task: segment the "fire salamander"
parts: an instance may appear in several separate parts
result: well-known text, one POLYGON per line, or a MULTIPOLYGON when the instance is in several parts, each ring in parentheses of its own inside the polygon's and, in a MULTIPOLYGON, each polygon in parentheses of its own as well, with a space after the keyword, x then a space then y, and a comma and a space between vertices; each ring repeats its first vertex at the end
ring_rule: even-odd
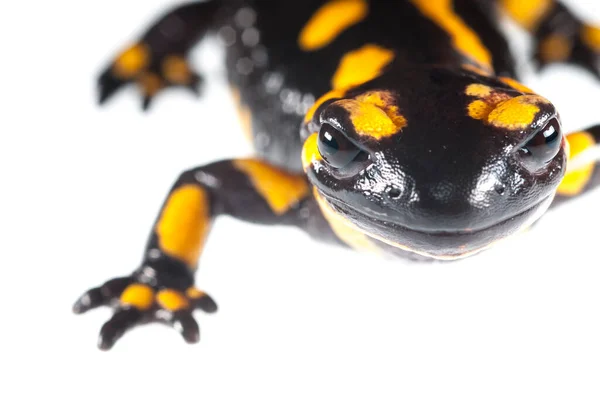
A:
POLYGON ((289 1, 251 0, 211 0, 180 5, 155 22, 135 44, 123 50, 99 76, 99 102, 104 103, 125 85, 134 84, 141 88, 144 109, 150 106, 157 93, 171 86, 182 86, 196 92, 201 78, 188 64, 188 51, 210 33, 218 36, 226 49, 226 69, 239 113, 256 150, 256 157, 225 160, 184 171, 173 184, 154 224, 141 265, 131 275, 114 279, 84 293, 73 306, 76 314, 110 303, 116 311, 100 330, 99 348, 109 350, 126 331, 142 322, 161 321, 173 325, 190 344, 199 340, 199 327, 192 315, 194 310, 217 311, 216 301, 195 285, 194 275, 212 223, 221 214, 254 223, 297 226, 318 239, 352 248, 418 260, 454 260, 473 255, 530 226, 550 208, 589 191, 600 184, 600 125, 565 135, 558 112, 551 102, 518 81, 513 56, 497 22, 504 13, 532 35, 536 43, 534 57, 540 66, 556 63, 575 63, 600 77, 600 28, 584 23, 557 0, 320 0, 289 1))

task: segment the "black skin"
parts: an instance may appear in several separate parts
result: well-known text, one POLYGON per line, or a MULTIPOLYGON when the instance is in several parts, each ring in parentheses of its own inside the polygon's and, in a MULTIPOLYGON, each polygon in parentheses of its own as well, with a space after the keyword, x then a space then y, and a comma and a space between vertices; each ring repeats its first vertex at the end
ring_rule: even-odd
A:
MULTIPOLYGON (((305 172, 307 185, 316 189, 334 211, 371 236, 365 239, 392 254, 417 260, 465 255, 484 248, 531 222, 531 214, 548 206, 564 173, 566 158, 557 112, 550 103, 542 103, 531 125, 517 130, 491 126, 469 116, 466 110, 473 98, 464 93, 469 84, 482 84, 513 99, 527 94, 499 79, 503 76, 516 78, 515 63, 505 38, 499 33, 495 0, 455 0, 454 11, 477 35, 492 56, 495 73, 485 74, 467 66, 479 66, 454 47, 448 33, 423 15, 408 1, 370 1, 368 17, 339 34, 331 44, 310 53, 297 47, 297 37, 304 25, 325 0, 278 2, 263 0, 211 1, 185 4, 166 13, 138 40, 150 50, 150 62, 143 71, 159 76, 165 89, 170 85, 160 68, 165 57, 175 55, 183 58, 207 34, 220 34, 227 49, 226 67, 231 85, 240 93, 241 105, 249 109, 256 152, 263 163, 285 170, 292 180, 305 172), (366 44, 376 44, 395 52, 394 61, 385 67, 380 76, 351 89, 321 105, 307 124, 302 121, 312 102, 331 89, 330 81, 343 55, 366 44), (358 134, 348 111, 339 103, 373 91, 386 91, 409 123, 398 134, 379 140, 358 134), (304 142, 311 134, 321 132, 319 148, 324 151, 324 130, 330 131, 349 157, 340 167, 340 151, 325 154, 316 173, 314 163, 303 169, 300 153, 304 142), (538 151, 523 155, 551 126, 557 130, 550 159, 540 159, 538 151), (401 248, 381 242, 401 243, 401 248)), ((178 327, 187 343, 199 341, 199 328, 192 315, 193 309, 216 312, 216 304, 209 295, 189 299, 190 305, 183 310, 168 312, 154 304, 148 309, 139 309, 120 300, 123 291, 134 283, 149 286, 155 293, 167 288, 183 293, 194 285, 195 266, 164 252, 156 229, 152 230, 142 263, 130 276, 114 279, 85 293, 73 307, 78 314, 102 305, 115 305, 115 315, 101 328, 99 347, 107 350, 129 329, 144 322, 161 321, 178 327)), ((209 219, 225 214, 258 224, 298 226, 317 239, 344 245, 344 238, 337 234, 309 189, 283 212, 276 214, 248 176, 235 167, 233 159, 187 170, 176 180, 169 195, 184 184, 196 186, 207 194, 209 219)), ((580 64, 598 75, 598 54, 585 46, 575 31, 582 25, 567 9, 558 3, 531 33, 540 40, 558 29, 574 43, 568 62, 580 64)), ((139 74, 126 79, 116 77, 112 63, 99 77, 99 101, 104 103, 126 84, 137 81, 139 74)), ((600 171, 597 167, 584 192, 600 184, 600 171)), ((186 86, 198 93, 199 75, 194 72, 186 86)), ((143 97, 143 108, 147 109, 154 96, 143 97)), ((588 130, 600 142, 600 127, 588 130)), ((557 197, 554 203, 563 203, 567 198, 557 197)))

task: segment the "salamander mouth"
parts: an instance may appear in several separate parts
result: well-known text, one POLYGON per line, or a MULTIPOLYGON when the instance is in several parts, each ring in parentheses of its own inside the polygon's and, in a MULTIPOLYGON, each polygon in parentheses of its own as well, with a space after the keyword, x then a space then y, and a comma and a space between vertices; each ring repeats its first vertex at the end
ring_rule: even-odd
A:
POLYGON ((493 224, 485 227, 479 228, 461 230, 447 231, 441 230, 437 231, 414 229, 403 224, 380 218, 365 213, 365 212, 343 203, 337 199, 329 196, 321 191, 319 192, 328 204, 337 212, 344 215, 357 214, 357 213, 373 222, 379 223, 385 226, 391 226, 397 228, 430 235, 437 236, 472 235, 484 232, 495 228, 516 218, 521 218, 531 213, 550 199, 552 195, 546 197, 539 202, 514 215, 512 215, 493 224))
POLYGON ((346 204, 334 198, 319 190, 319 193, 324 201, 332 210, 346 219, 357 229, 374 239, 395 247, 429 257, 442 260, 452 260, 470 256, 486 249, 504 239, 528 227, 544 213, 553 201, 554 194, 548 195, 535 204, 514 215, 512 215, 486 227, 465 230, 447 231, 427 231, 415 229, 399 223, 375 217, 346 204))

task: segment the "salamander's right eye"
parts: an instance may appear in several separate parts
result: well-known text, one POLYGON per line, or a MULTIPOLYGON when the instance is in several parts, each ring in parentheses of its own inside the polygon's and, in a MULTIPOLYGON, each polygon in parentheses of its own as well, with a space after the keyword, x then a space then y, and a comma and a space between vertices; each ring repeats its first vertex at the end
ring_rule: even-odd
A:
POLYGON ((561 147, 562 137, 560 122, 554 117, 521 147, 521 151, 527 163, 534 169, 538 169, 542 167, 552 160, 558 153, 561 147))
POLYGON ((362 151, 355 145, 341 132, 329 124, 325 123, 322 126, 318 136, 318 148, 319 152, 325 161, 335 168, 343 168, 352 162, 362 151))

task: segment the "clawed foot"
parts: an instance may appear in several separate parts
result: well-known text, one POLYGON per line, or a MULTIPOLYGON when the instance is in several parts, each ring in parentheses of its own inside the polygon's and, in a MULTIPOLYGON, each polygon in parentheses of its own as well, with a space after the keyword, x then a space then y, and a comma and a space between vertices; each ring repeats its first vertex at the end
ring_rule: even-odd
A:
POLYGON ((99 103, 103 104, 121 88, 130 83, 135 83, 139 88, 143 97, 142 105, 144 110, 148 109, 156 94, 167 87, 186 87, 198 96, 202 78, 191 69, 186 59, 180 54, 166 54, 154 52, 146 43, 137 43, 121 53, 101 75, 98 80, 99 92, 99 103))
POLYGON ((109 305, 115 308, 112 318, 105 323, 101 329, 98 343, 99 349, 106 350, 112 348, 116 341, 128 330, 137 325, 157 321, 169 324, 180 332, 186 342, 195 343, 199 341, 199 327, 193 316, 194 309, 200 309, 208 313, 216 312, 217 306, 214 300, 208 295, 192 286, 185 288, 162 287, 147 281, 142 283, 144 269, 140 272, 135 273, 130 277, 116 278, 86 292, 77 300, 73 307, 73 311, 78 314, 82 314, 93 308, 109 305))

